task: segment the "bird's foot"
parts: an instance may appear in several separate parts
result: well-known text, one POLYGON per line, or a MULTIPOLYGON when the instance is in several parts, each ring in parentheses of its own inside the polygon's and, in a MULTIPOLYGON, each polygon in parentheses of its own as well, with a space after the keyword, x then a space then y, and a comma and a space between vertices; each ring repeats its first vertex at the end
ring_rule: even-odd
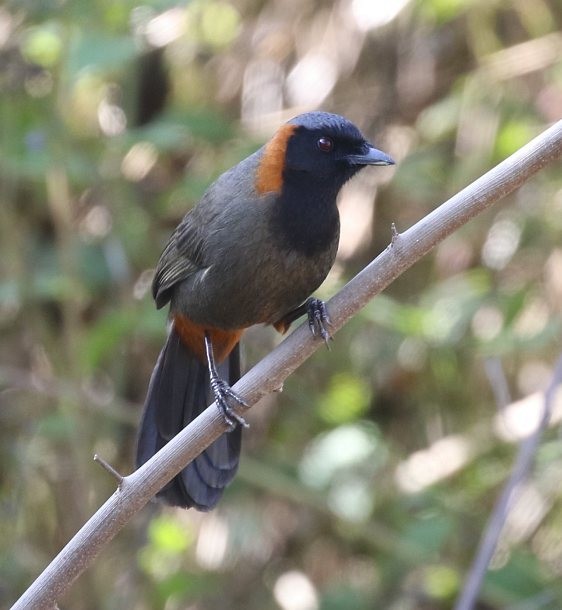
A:
POLYGON ((245 407, 249 407, 248 403, 231 388, 229 384, 218 375, 215 363, 212 344, 209 334, 205 332, 204 338, 210 381, 211 388, 215 397, 216 403, 226 423, 232 432, 238 424, 248 429, 249 426, 243 417, 237 414, 229 404, 228 399, 232 399, 239 404, 245 407))
POLYGON ((329 348, 329 341, 333 339, 326 327, 332 325, 327 309, 326 305, 322 300, 312 297, 306 302, 306 310, 308 318, 308 322, 310 330, 313 336, 320 336, 325 342, 327 347, 329 348))
POLYGON ((230 399, 245 407, 249 407, 248 403, 238 394, 234 392, 227 382, 218 377, 212 377, 210 381, 217 405, 226 423, 229 427, 231 431, 235 429, 238 424, 245 428, 249 428, 249 425, 242 416, 235 412, 233 408, 228 404, 230 399))

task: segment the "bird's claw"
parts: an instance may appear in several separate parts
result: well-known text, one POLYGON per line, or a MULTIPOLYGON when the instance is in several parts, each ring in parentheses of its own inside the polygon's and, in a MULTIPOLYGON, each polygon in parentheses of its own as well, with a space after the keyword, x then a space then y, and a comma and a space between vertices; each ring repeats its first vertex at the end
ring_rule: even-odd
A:
POLYGON ((308 322, 311 333, 314 336, 321 336, 329 349, 329 342, 332 338, 326 327, 332 325, 327 309, 326 305, 321 299, 311 298, 307 303, 307 310, 308 322))
POLYGON ((228 403, 229 398, 241 405, 245 407, 249 407, 248 403, 238 394, 232 390, 228 383, 218 377, 211 379, 211 387, 213 391, 217 405, 226 423, 229 427, 231 431, 235 429, 238 424, 245 428, 249 428, 249 425, 243 417, 236 413, 232 407, 228 403))

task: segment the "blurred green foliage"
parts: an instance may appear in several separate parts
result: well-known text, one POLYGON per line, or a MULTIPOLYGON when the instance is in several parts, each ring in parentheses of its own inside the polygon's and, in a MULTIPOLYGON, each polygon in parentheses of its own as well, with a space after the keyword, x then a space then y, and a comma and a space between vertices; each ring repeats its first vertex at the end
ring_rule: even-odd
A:
MULTIPOLYGON (((131 471, 135 431, 149 376, 165 335, 165 313, 156 311, 149 295, 151 272, 169 233, 217 175, 257 148, 280 122, 306 108, 317 107, 347 115, 400 162, 396 170, 365 171, 342 195, 342 245, 338 263, 319 294, 326 299, 389 243, 391 222, 402 231, 561 116, 562 103, 562 5, 559 0, 476 2, 457 0, 413 0, 382 4, 366 0, 284 2, 275 0, 113 2, 96 0, 69 2, 5 2, 0 8, 0 329, 0 606, 12 603, 113 489, 113 482, 90 458, 96 451, 123 473, 131 471)), ((447 240, 403 276, 336 335, 331 351, 320 351, 288 380, 283 391, 253 410, 241 470, 218 509, 209 515, 150 507, 132 521, 60 604, 78 609, 280 608, 284 610, 370 608, 437 610, 450 608, 460 589, 484 525, 514 458, 514 442, 496 434, 498 417, 511 426, 528 423, 530 415, 511 421, 510 402, 545 389, 560 348, 562 283, 562 178, 554 167, 447 240)), ((557 431, 549 431, 539 452, 533 478, 521 488, 481 594, 479 609, 562 608, 562 461, 557 431)), ((264 355, 278 340, 270 329, 251 329, 244 344, 247 367, 264 355)))

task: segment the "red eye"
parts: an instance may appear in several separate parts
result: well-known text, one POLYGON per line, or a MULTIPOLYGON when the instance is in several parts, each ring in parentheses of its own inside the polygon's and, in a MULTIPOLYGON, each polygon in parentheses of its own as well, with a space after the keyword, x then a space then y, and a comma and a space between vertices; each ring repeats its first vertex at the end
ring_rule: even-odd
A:
POLYGON ((328 153, 332 151, 333 147, 333 140, 327 137, 322 137, 318 139, 317 144, 318 148, 323 152, 324 152, 328 153))

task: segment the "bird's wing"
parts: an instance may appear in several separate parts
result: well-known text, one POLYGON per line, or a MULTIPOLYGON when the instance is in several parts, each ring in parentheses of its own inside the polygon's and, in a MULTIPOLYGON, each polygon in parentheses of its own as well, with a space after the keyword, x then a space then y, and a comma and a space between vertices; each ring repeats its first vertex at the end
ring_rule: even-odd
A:
POLYGON ((192 221, 192 214, 187 214, 171 236, 159 260, 152 285, 152 292, 158 308, 162 307, 168 303, 171 297, 171 289, 175 284, 204 269, 205 265, 202 259, 202 252, 203 238, 197 224, 192 221))
POLYGON ((253 209, 249 202, 257 202, 265 199, 256 195, 254 183, 255 170, 263 153, 261 149, 220 176, 207 190, 200 201, 184 218, 172 235, 162 254, 157 267, 152 287, 152 291, 158 308, 162 307, 171 299, 171 290, 175 284, 209 267, 217 255, 217 248, 210 248, 209 242, 216 244, 216 233, 231 232, 237 228, 240 233, 250 229, 257 207, 253 209), (209 237, 215 233, 215 241, 209 237))

